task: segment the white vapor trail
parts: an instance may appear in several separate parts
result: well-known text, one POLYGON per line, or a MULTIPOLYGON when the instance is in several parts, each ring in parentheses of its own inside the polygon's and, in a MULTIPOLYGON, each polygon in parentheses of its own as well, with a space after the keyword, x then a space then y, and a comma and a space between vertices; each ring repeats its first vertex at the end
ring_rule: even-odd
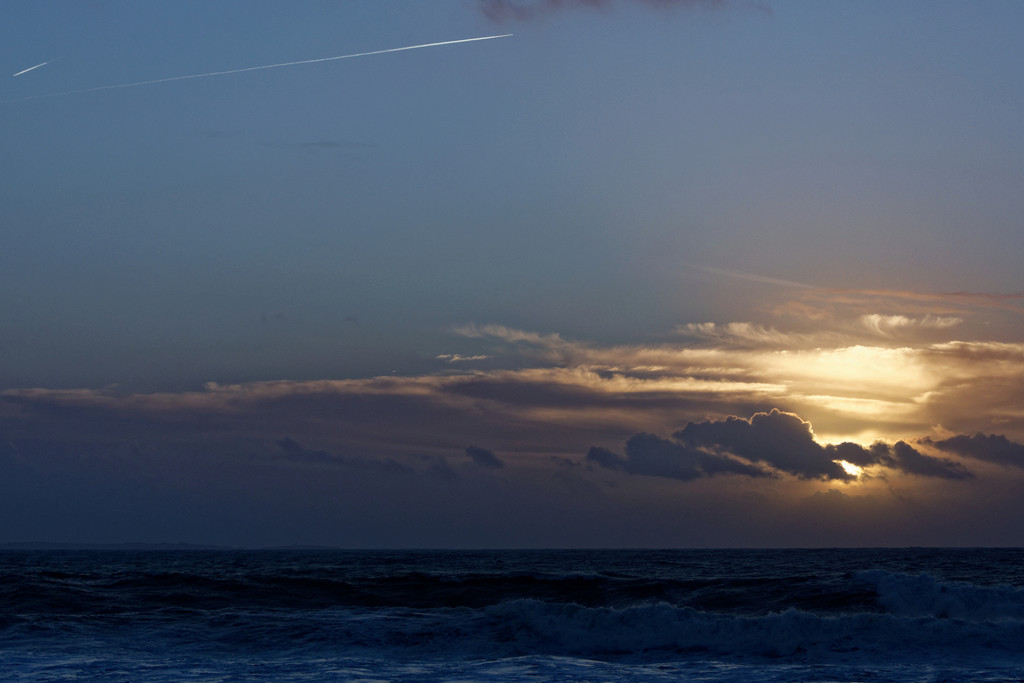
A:
POLYGON ((54 60, 49 60, 23 70, 13 74, 11 77, 17 77, 34 70, 39 68, 48 64, 54 60))
POLYGON ((125 88, 183 80, 202 78, 315 63, 327 62, 366 56, 425 48, 488 40, 509 37, 515 34, 495 35, 422 44, 343 55, 249 67, 164 78, 120 84, 107 85, 55 93, 25 97, 17 101, 55 97, 105 90, 125 88))

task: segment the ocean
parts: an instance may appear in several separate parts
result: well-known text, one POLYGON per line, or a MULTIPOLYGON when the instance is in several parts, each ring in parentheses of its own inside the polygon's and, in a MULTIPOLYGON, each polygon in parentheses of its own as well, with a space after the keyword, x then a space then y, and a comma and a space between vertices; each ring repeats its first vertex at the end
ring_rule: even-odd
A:
POLYGON ((0 681, 610 681, 1024 681, 1024 549, 916 549, 545 551, 141 550, 0 550, 0 681))

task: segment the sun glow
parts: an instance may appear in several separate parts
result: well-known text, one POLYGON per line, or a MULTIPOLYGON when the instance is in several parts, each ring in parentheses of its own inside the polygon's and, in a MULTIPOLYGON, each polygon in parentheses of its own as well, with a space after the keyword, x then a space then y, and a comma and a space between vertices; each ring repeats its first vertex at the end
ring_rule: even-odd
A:
POLYGON ((848 475, 860 477, 863 472, 863 468, 847 461, 843 460, 836 461, 844 470, 848 475))
POLYGON ((811 393, 838 395, 854 386, 858 397, 890 400, 907 400, 933 386, 935 378, 920 363, 914 350, 907 348, 868 347, 857 345, 843 348, 785 352, 771 355, 765 359, 765 367, 789 378, 796 387, 811 393))

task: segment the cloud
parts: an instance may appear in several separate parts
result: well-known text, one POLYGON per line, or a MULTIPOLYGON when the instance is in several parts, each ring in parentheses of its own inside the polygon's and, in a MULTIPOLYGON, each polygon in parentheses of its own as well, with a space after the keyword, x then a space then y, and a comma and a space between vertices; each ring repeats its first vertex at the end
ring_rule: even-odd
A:
POLYGON ((847 442, 836 445, 827 445, 825 450, 838 460, 842 460, 861 467, 877 465, 896 471, 914 475, 958 480, 970 479, 975 476, 961 464, 952 460, 930 456, 921 453, 902 440, 890 445, 879 441, 866 448, 857 444, 847 442))
MULTIPOLYGON (((908 423, 915 418, 924 430, 931 424, 946 423, 945 404, 954 397, 961 399, 966 380, 993 387, 992 402, 1010 407, 1015 379, 1024 377, 1024 364, 1011 364, 1022 356, 1022 345, 1008 342, 951 340, 937 342, 933 335, 946 334, 955 326, 950 316, 894 316, 876 321, 879 330, 900 329, 899 339, 869 331, 859 317, 829 326, 816 322, 816 331, 785 330, 754 323, 692 323, 676 329, 692 338, 682 343, 602 346, 494 325, 458 327, 457 332, 472 338, 505 343, 491 353, 496 366, 513 360, 520 368, 526 363, 543 368, 560 368, 602 373, 607 380, 657 382, 681 392, 688 383, 691 391, 742 393, 821 420, 822 412, 851 412, 856 419, 869 418, 881 423, 908 423), (933 338, 916 341, 907 333, 927 330, 933 338), (997 363, 1004 365, 997 373, 989 370, 997 363)), ((967 429, 974 418, 970 401, 958 400, 958 409, 967 429)), ((971 388, 974 400, 987 392, 971 388)))
POLYGON ((783 279, 769 277, 754 273, 724 269, 706 265, 689 263, 685 265, 691 269, 701 272, 732 279, 753 282, 759 284, 767 284, 785 288, 813 290, 820 290, 820 288, 804 283, 783 279))
POLYGON ((797 415, 773 409, 766 413, 756 413, 748 420, 732 416, 724 421, 691 423, 673 435, 679 442, 693 448, 705 448, 717 453, 728 453, 752 462, 762 462, 778 470, 807 479, 831 479, 842 480, 852 478, 839 464, 833 461, 828 451, 814 441, 810 423, 801 420, 797 415))
MULTIPOLYGON (((784 332, 772 327, 748 322, 734 322, 724 323, 704 322, 702 323, 690 323, 677 326, 676 332, 684 336, 737 346, 758 347, 803 347, 820 345, 824 340, 820 333, 815 334, 784 332)), ((838 335, 832 335, 832 342, 840 342, 838 335)))
MULTIPOLYGON (((128 394, 99 390, 13 389, 0 393, 0 414, 63 413, 65 420, 57 429, 79 428, 90 434, 106 422, 116 431, 118 420, 164 432, 197 416, 228 431, 251 428, 274 440, 285 434, 327 446, 322 437, 333 429, 356 449, 371 444, 379 452, 395 456, 426 445, 422 452, 440 455, 483 441, 502 454, 522 451, 522 434, 537 431, 564 456, 592 444, 611 448, 639 432, 666 434, 679 426, 679 418, 720 420, 732 415, 749 416, 775 407, 814 424, 817 438, 834 443, 912 440, 941 423, 955 433, 999 430, 1020 442, 1024 427, 1024 345, 1010 342, 959 340, 916 342, 911 339, 852 344, 837 335, 830 346, 824 333, 803 333, 746 323, 704 324, 704 337, 672 342, 605 345, 495 325, 464 325, 457 330, 475 345, 456 357, 490 356, 478 364, 454 362, 435 374, 350 380, 274 381, 232 385, 209 384, 200 392, 128 394), (301 432, 292 428, 294 420, 304 424, 301 432)), ((792 470, 811 476, 830 476, 831 465, 809 462, 792 470)), ((961 327, 934 329, 946 334, 961 327)))
POLYGON ((465 448, 466 455, 478 466, 490 469, 500 469, 505 467, 505 463, 491 451, 471 445, 465 448))
POLYGON ((927 438, 921 440, 922 443, 946 452, 961 456, 1013 467, 1024 468, 1024 445, 1009 440, 1003 435, 985 435, 979 432, 972 436, 960 435, 937 441, 927 438))
POLYGON ((1013 442, 965 437, 934 442, 823 443, 810 422, 791 410, 759 410, 686 422, 684 418, 736 406, 734 397, 714 403, 715 394, 684 397, 600 373, 558 368, 359 380, 212 385, 198 392, 140 394, 84 390, 22 390, 0 394, 0 514, 10 521, 6 538, 129 540, 141 538, 238 543, 334 543, 356 547, 494 544, 582 545, 804 544, 957 542, 971 538, 966 522, 958 521, 960 500, 971 500, 970 521, 993 519, 992 542, 1020 542, 1019 525, 999 521, 987 505, 1019 510, 1020 469, 1001 477, 975 478, 957 460, 931 457, 944 447, 958 458, 969 447, 1013 442), (849 496, 872 495, 874 502, 819 510, 811 523, 799 500, 831 486, 849 496), (678 516, 706 514, 717 511, 709 525, 679 525, 678 516), (870 469, 858 479, 835 465, 839 459, 870 469), (917 533, 923 527, 937 530, 932 537, 917 533), (509 522, 508 508, 523 512, 509 522), (943 535, 951 523, 959 535, 943 535))
POLYGON ((932 457, 922 454, 907 443, 900 441, 893 445, 891 451, 894 462, 894 468, 910 474, 948 479, 969 479, 975 476, 961 464, 951 460, 932 457))
MULTIPOLYGON (((501 23, 509 21, 535 21, 558 12, 579 9, 600 9, 615 4, 610 0, 480 0, 479 6, 483 14, 494 22, 501 23)), ((683 8, 720 9, 737 4, 722 0, 626 0, 625 4, 636 4, 654 8, 666 9, 683 8)), ((764 2, 742 2, 741 6, 770 14, 772 8, 764 2)))
MULTIPOLYGON (((340 406, 335 415, 353 415, 348 432, 359 441, 398 447, 438 428, 431 420, 456 420, 462 434, 433 443, 460 450, 468 443, 485 441, 501 453, 513 453, 523 424, 560 436, 590 430, 600 434, 585 443, 611 447, 638 432, 663 434, 677 427, 679 417, 718 419, 731 415, 748 416, 774 407, 814 423, 818 436, 831 443, 912 440, 939 423, 958 433, 999 431, 1020 442, 1024 433, 1024 344, 986 339, 970 340, 959 336, 973 329, 968 318, 959 326, 946 325, 951 316, 919 312, 877 322, 881 329, 899 329, 898 336, 870 333, 858 312, 850 318, 795 329, 753 322, 697 323, 683 327, 691 335, 683 340, 607 345, 497 325, 464 325, 456 329, 469 347, 434 361, 445 368, 434 375, 312 382, 262 382, 239 385, 209 385, 206 390, 176 394, 135 394, 122 396, 100 391, 11 390, 3 394, 0 409, 62 410, 83 416, 87 410, 167 416, 203 413, 225 420, 234 411, 281 411, 262 417, 268 425, 310 403, 318 411, 328 404, 340 406), (481 411, 475 424, 469 425, 471 410, 481 411), (926 331, 931 339, 914 339, 914 332, 926 331), (398 429, 383 416, 396 415, 398 429)), ((306 435, 284 429, 269 436, 306 435)), ((563 441, 563 454, 573 449, 563 441)))
POLYGON ((867 448, 851 442, 821 445, 815 441, 811 425, 794 414, 773 409, 768 412, 756 413, 749 419, 730 416, 724 420, 692 422, 673 434, 673 442, 647 433, 637 433, 627 441, 625 458, 602 447, 591 447, 586 456, 587 461, 604 468, 632 474, 688 480, 729 473, 755 477, 777 476, 776 472, 792 475, 800 479, 853 481, 858 476, 848 473, 837 461, 842 460, 861 467, 876 465, 913 475, 946 479, 970 479, 974 475, 956 461, 924 455, 901 440, 892 446, 878 442, 867 448))
POLYGON ((414 473, 413 469, 390 458, 371 458, 356 456, 335 454, 324 450, 313 450, 305 448, 298 442, 290 437, 286 437, 275 442, 282 452, 281 457, 289 461, 308 464, 375 470, 395 474, 399 473, 406 474, 414 473))
POLYGON ((475 361, 486 360, 492 358, 489 355, 481 354, 466 356, 459 354, 438 354, 435 359, 444 360, 449 363, 453 363, 475 361))
POLYGON ((917 318, 901 315, 883 315, 875 313, 862 315, 859 320, 867 329, 879 335, 888 336, 903 330, 918 328, 944 329, 959 325, 963 322, 962 318, 950 316, 940 316, 928 315, 917 318))
MULTIPOLYGON (((912 336, 920 336, 958 326, 964 322, 963 318, 952 316, 924 315, 916 317, 899 314, 868 313, 860 315, 854 322, 837 322, 831 329, 818 327, 812 331, 784 331, 772 326, 748 322, 736 322, 720 323, 708 322, 683 324, 676 327, 676 332, 682 336, 734 347, 759 348, 813 348, 850 346, 858 342, 866 344, 877 343, 877 338, 891 339, 897 337, 904 341, 912 336)), ((826 316, 804 312, 805 316, 819 320, 826 316)))
POLYGON ((895 461, 889 458, 889 446, 881 442, 876 442, 867 448, 859 444, 848 442, 837 444, 829 444, 825 448, 833 459, 845 461, 862 468, 877 464, 883 464, 889 466, 895 465, 895 461))
POLYGON ((1024 294, 975 292, 921 292, 905 290, 829 289, 808 286, 797 291, 788 292, 793 297, 774 306, 774 313, 820 320, 869 315, 949 318, 962 318, 982 312, 991 313, 1003 312, 1018 315, 1024 312, 1024 294))
MULTIPOLYGON (((666 435, 688 425, 671 439, 670 458, 639 438, 622 463, 605 456, 605 463, 626 472, 645 468, 681 479, 731 473, 758 476, 735 463, 809 481, 849 478, 835 460, 919 476, 961 478, 967 471, 935 455, 943 448, 914 440, 940 423, 952 434, 999 430, 1020 443, 1024 423, 1024 343, 947 336, 943 341, 916 341, 903 330, 926 329, 938 336, 964 332, 970 321, 954 326, 939 313, 892 314, 877 325, 900 330, 899 339, 870 334, 858 313, 842 323, 862 335, 855 344, 838 332, 843 325, 820 324, 821 332, 755 323, 702 323, 686 326, 692 338, 667 342, 608 345, 497 325, 463 325, 456 330, 469 348, 438 359, 451 362, 433 374, 349 380, 281 381, 207 385, 203 390, 143 394, 101 390, 12 389, 0 393, 0 431, 10 435, 43 433, 80 442, 201 440, 206 433, 271 445, 287 434, 308 448, 301 456, 311 463, 315 453, 326 464, 329 456, 390 458, 404 465, 412 454, 442 457, 462 452, 466 444, 485 444, 515 468, 531 453, 578 458, 591 446, 613 450, 637 434, 666 435), (901 441, 924 449, 919 453, 890 445, 901 441)), ((946 451, 950 456, 979 458, 968 452, 946 451)), ((272 446, 277 458, 287 460, 280 446, 272 446)))
POLYGON ((435 455, 421 455, 415 458, 425 467, 426 473, 440 479, 448 481, 455 481, 459 479, 458 474, 453 470, 444 457, 435 455))
POLYGON ((512 343, 524 343, 548 349, 565 348, 571 348, 575 345, 562 339, 559 334, 543 334, 512 328, 502 325, 491 324, 485 325, 467 324, 454 327, 454 332, 469 338, 482 338, 491 337, 512 343))
POLYGON ((626 456, 622 457, 607 449, 593 446, 586 455, 586 460, 601 467, 631 474, 676 479, 685 481, 724 474, 737 474, 755 478, 773 476, 770 472, 726 456, 708 453, 672 442, 651 434, 641 433, 633 436, 626 443, 626 456))

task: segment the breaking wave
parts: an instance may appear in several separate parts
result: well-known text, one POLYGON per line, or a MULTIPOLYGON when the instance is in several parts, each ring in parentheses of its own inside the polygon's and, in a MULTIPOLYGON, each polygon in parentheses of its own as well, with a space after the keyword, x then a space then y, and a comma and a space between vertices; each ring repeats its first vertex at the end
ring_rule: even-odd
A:
POLYGON ((448 555, 436 553, 393 555, 208 554, 165 556, 53 556, 14 563, 0 561, 0 666, 10 666, 10 657, 53 650, 63 657, 93 658, 99 644, 109 661, 152 661, 176 651, 188 662, 252 660, 283 666, 284 660, 313 668, 325 661, 411 662, 466 671, 485 661, 542 657, 556 671, 565 662, 599 661, 611 665, 645 666, 660 662, 702 673, 730 663, 740 666, 831 666, 874 671, 879 666, 930 666, 939 661, 962 672, 974 663, 1018 669, 1024 665, 1024 594, 1017 573, 990 568, 1021 565, 958 561, 931 573, 916 570, 929 563, 878 553, 846 572, 833 555, 802 551, 778 555, 711 551, 702 556, 684 553, 506 554, 448 555))

